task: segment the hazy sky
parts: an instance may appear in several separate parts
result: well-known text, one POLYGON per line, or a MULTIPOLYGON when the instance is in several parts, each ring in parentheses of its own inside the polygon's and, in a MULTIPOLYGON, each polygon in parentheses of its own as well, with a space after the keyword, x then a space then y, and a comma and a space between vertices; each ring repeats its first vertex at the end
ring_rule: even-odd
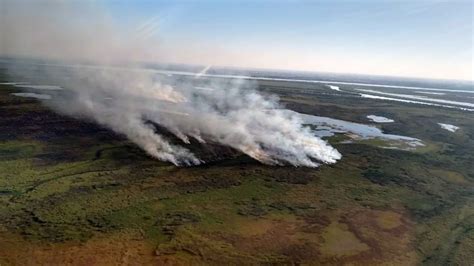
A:
POLYGON ((111 15, 127 27, 145 27, 145 37, 156 36, 164 43, 173 46, 183 42, 182 53, 169 57, 170 61, 190 61, 194 63, 336 72, 379 74, 440 78, 473 79, 473 1, 372 1, 365 0, 351 1, 144 1, 108 0, 105 6, 110 9, 111 15), (157 28, 147 26, 153 23, 157 28))
MULTIPOLYGON (((334 0, 310 1, 204 0, 200 1, 120 0, 30 0, 0 0, 10 2, 10 16, 15 18, 16 12, 12 3, 25 2, 30 14, 44 13, 42 21, 59 21, 47 26, 53 28, 57 25, 66 25, 73 16, 82 18, 84 25, 92 29, 96 26, 79 7, 92 4, 118 25, 118 29, 125 31, 130 39, 139 38, 158 46, 156 56, 146 56, 149 60, 207 65, 220 65, 265 68, 407 76, 452 79, 473 79, 473 1, 396 1, 372 0, 342 1, 334 0), (78 7, 70 14, 54 8, 52 3, 72 3, 78 7)), ((34 18, 32 22, 19 30, 15 28, 6 36, 1 34, 0 38, 17 38, 11 48, 22 46, 25 51, 48 45, 28 47, 28 34, 41 35, 43 31, 34 18)), ((84 40, 60 46, 66 48, 72 45, 82 46, 87 45, 84 40)), ((28 16, 19 17, 19 23, 28 22, 28 16)), ((53 50, 59 48, 51 46, 53 50)))

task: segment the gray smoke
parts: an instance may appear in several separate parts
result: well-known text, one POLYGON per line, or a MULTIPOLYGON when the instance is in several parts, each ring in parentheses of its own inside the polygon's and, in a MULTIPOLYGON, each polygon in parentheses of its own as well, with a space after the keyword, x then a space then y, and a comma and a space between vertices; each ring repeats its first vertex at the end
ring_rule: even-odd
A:
MULTIPOLYGON (((126 136, 153 157, 179 165, 193 165, 203 163, 197 156, 179 144, 173 144, 156 129, 155 124, 165 128, 184 143, 189 143, 193 139, 202 143, 211 142, 229 146, 265 164, 276 165, 290 164, 296 166, 318 167, 319 163, 334 163, 342 156, 324 141, 314 136, 309 128, 305 127, 297 114, 281 108, 276 97, 263 96, 254 90, 255 84, 241 80, 203 80, 201 72, 194 78, 176 78, 130 67, 82 67, 77 65, 60 68, 49 68, 44 74, 49 81, 66 89, 44 102, 60 113, 92 120, 126 136)), ((78 14, 72 11, 71 6, 61 1, 54 1, 60 8, 33 5, 39 13, 30 6, 10 4, 8 14, 4 17, 1 36, 8 38, 0 50, 0 54, 59 59, 63 61, 82 59, 98 61, 102 64, 130 62, 137 59, 136 54, 158 53, 147 40, 125 36, 94 8, 93 16, 84 21, 74 21, 78 14), (59 13, 73 18, 66 23, 51 22, 47 17, 59 13), (25 36, 15 36, 20 30, 39 28, 43 31, 25 36), (42 44, 39 48, 31 43, 42 44)))

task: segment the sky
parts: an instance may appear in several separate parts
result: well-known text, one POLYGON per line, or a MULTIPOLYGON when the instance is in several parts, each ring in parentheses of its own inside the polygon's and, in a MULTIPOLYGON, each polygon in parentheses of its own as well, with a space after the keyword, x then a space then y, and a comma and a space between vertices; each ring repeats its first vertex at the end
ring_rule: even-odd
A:
POLYGON ((79 0, 75 3, 80 5, 85 2, 97 4, 120 29, 133 36, 152 41, 161 49, 159 55, 146 58, 152 61, 259 68, 382 75, 450 79, 473 80, 473 33, 473 1, 428 1, 348 0, 344 1, 334 0, 309 1, 287 0, 239 0, 166 1, 160 0, 79 0))

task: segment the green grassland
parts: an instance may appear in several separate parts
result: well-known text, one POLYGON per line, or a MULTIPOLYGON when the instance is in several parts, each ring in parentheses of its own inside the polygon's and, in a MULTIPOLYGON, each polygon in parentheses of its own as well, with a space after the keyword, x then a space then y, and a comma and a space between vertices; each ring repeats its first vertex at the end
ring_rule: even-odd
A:
POLYGON ((335 165, 324 165, 317 169, 265 166, 243 155, 201 166, 182 168, 154 160, 124 138, 94 124, 54 114, 36 100, 11 96, 14 88, 0 84, 0 261, 0 265, 42 264, 127 264, 127 260, 137 264, 313 264, 472 265, 474 259, 474 116, 465 112, 361 99, 350 94, 337 95, 323 86, 313 85, 300 91, 297 83, 269 83, 260 84, 261 91, 278 93, 284 105, 296 111, 365 123, 367 114, 386 115, 397 122, 381 126, 385 132, 419 138, 427 144, 425 148, 414 151, 382 149, 369 142, 341 144, 339 136, 329 140, 343 155, 343 159, 335 165), (462 128, 456 134, 441 130, 437 123, 448 120, 462 128))

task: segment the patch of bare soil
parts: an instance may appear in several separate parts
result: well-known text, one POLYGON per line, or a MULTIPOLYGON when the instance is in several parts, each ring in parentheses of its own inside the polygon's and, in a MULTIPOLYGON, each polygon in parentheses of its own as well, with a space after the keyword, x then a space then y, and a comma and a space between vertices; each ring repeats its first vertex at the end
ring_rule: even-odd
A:
POLYGON ((159 259, 154 252, 154 248, 148 243, 137 233, 122 233, 115 235, 104 237, 96 237, 84 243, 73 243, 47 244, 40 242, 27 241, 18 236, 7 233, 0 233, 0 265, 105 265, 156 265, 159 259))

